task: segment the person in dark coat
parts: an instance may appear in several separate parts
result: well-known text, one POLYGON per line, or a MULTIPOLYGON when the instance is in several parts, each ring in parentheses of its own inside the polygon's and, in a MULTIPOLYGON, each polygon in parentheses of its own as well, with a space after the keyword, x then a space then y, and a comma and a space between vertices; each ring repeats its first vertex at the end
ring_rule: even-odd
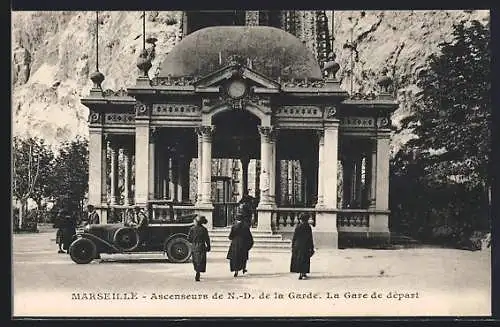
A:
POLYGON ((87 220, 88 224, 99 224, 100 220, 99 214, 96 211, 94 206, 93 205, 89 205, 87 206, 88 214, 88 218, 87 220))
POLYGON ((306 274, 310 272, 310 259, 314 252, 314 245, 311 226, 308 222, 310 216, 307 214, 302 214, 299 219, 300 220, 295 229, 292 241, 292 255, 291 259, 290 272, 299 273, 299 280, 308 278, 306 274))
POLYGON ((253 245, 253 238, 248 225, 243 222, 244 218, 243 216, 238 214, 236 218, 236 222, 232 226, 230 231, 229 238, 231 242, 226 258, 230 260, 230 271, 233 272, 234 270, 234 277, 237 277, 240 270, 246 271, 246 263, 248 259, 248 254, 253 245))
POLYGON ((58 253, 65 253, 65 252, 62 247, 63 247, 63 222, 64 224, 63 217, 64 211, 60 210, 57 214, 54 225, 52 227, 57 228, 56 237, 56 244, 58 244, 58 253))
POLYGON ((210 240, 207 229, 202 225, 208 223, 207 219, 203 216, 197 216, 195 219, 195 225, 190 228, 188 235, 188 240, 191 244, 192 250, 192 260, 194 269, 196 273, 195 277, 195 281, 200 281, 200 272, 206 272, 206 264, 207 258, 206 253, 210 252, 211 248, 210 244, 210 240))
POLYGON ((76 233, 76 225, 77 225, 75 217, 65 210, 62 210, 61 217, 62 215, 62 220, 61 225, 62 233, 63 249, 66 250, 69 254, 69 247, 72 241, 73 237, 76 233))

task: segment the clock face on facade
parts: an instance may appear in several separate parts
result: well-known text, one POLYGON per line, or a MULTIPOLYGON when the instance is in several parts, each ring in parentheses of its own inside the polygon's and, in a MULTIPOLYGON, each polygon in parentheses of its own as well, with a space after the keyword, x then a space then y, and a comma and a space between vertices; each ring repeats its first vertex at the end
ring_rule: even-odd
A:
POLYGON ((236 99, 240 98, 244 96, 246 92, 246 85, 243 81, 239 80, 233 80, 228 86, 228 87, 227 91, 229 96, 236 99))

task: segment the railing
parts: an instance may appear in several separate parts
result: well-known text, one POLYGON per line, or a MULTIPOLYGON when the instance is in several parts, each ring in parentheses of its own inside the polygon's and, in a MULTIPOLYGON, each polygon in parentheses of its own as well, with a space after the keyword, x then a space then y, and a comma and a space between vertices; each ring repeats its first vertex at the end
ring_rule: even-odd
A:
POLYGON ((284 232, 293 231, 295 227, 299 222, 299 218, 301 214, 305 213, 309 214, 313 221, 313 225, 315 225, 316 219, 316 214, 317 210, 314 208, 278 208, 273 211, 271 221, 271 226, 273 231, 280 231, 284 232))
POLYGON ((365 210, 352 210, 346 211, 344 210, 337 213, 337 227, 339 231, 357 231, 364 230, 368 229, 369 225, 369 213, 365 210))

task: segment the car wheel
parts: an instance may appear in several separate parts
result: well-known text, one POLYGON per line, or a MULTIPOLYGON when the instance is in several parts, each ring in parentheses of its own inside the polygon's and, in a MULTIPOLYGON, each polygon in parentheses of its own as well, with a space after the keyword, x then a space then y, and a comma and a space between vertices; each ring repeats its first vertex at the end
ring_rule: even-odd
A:
POLYGON ((133 228, 120 228, 115 232, 113 237, 113 241, 116 246, 123 251, 131 251, 137 247, 139 243, 139 237, 137 231, 133 228))
POLYGON ((72 243, 69 248, 69 253, 71 258, 75 263, 80 264, 87 264, 91 262, 96 256, 96 246, 91 240, 83 238, 79 238, 72 243))
POLYGON ((168 258, 171 262, 178 263, 183 263, 189 260, 191 253, 191 247, 189 242, 183 237, 175 237, 171 239, 166 242, 164 251, 166 252, 168 258))

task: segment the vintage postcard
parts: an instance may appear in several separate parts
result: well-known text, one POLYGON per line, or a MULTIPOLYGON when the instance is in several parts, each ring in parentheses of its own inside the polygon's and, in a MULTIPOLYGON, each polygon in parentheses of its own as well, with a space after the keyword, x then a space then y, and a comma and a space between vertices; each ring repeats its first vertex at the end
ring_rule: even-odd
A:
POLYGON ((491 98, 490 91, 490 13, 486 10, 380 11, 308 10, 194 11, 12 11, 13 218, 12 287, 13 318, 34 317, 276 317, 491 316, 491 189, 489 171, 491 98))

